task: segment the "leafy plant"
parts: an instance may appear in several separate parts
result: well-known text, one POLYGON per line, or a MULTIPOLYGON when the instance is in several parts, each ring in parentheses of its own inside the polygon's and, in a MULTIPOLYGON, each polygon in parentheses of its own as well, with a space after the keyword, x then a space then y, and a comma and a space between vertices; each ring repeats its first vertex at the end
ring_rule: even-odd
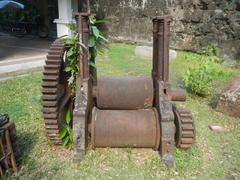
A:
POLYGON ((222 63, 223 61, 223 59, 219 57, 219 48, 212 44, 209 45, 203 48, 203 50, 201 52, 202 55, 209 56, 206 58, 210 61, 218 63, 222 63))
POLYGON ((72 114, 71 113, 71 108, 69 108, 66 114, 66 125, 61 129, 60 134, 60 138, 63 142, 63 145, 66 146, 71 146, 73 141, 73 133, 71 127, 72 114))
POLYGON ((209 67, 209 64, 205 63, 201 63, 199 67, 190 67, 186 72, 183 78, 183 80, 184 84, 189 91, 197 95, 201 96, 205 96, 209 93, 212 88, 213 77, 213 73, 209 67))
MULTIPOLYGON (((65 71, 68 75, 68 84, 71 89, 71 95, 74 101, 75 96, 76 86, 76 82, 77 74, 78 76, 80 70, 79 65, 79 57, 81 54, 81 47, 85 47, 84 46, 80 40, 79 35, 76 31, 76 25, 72 23, 67 26, 70 30, 72 35, 69 37, 63 39, 66 50, 66 62, 67 60, 65 71)), ((90 25, 90 32, 88 45, 90 57, 89 60, 91 66, 95 68, 95 59, 99 50, 104 47, 106 47, 105 44, 109 41, 103 37, 103 33, 97 28, 96 24, 106 22, 103 20, 97 20, 94 15, 89 17, 90 25)), ((73 141, 73 135, 71 127, 72 116, 71 113, 71 107, 70 105, 69 109, 66 114, 66 125, 62 128, 60 133, 60 137, 63 141, 63 145, 66 146, 71 146, 73 141)))
POLYGON ((67 61, 65 71, 66 72, 68 73, 68 84, 72 91, 72 96, 75 96, 76 80, 76 78, 79 72, 79 56, 81 52, 81 48, 80 47, 81 43, 79 41, 79 37, 78 33, 74 32, 75 26, 70 24, 68 27, 73 32, 71 36, 63 39, 66 50, 66 59, 67 61))
POLYGON ((90 61, 90 65, 94 67, 95 67, 95 59, 99 51, 101 53, 107 46, 108 41, 104 36, 102 32, 100 31, 96 25, 99 24, 104 23, 107 21, 105 20, 97 20, 95 16, 89 16, 90 26, 90 31, 88 47, 89 47, 90 61))
POLYGON ((212 44, 209 44, 209 45, 203 48, 202 53, 202 54, 210 56, 217 56, 219 53, 219 48, 212 44))

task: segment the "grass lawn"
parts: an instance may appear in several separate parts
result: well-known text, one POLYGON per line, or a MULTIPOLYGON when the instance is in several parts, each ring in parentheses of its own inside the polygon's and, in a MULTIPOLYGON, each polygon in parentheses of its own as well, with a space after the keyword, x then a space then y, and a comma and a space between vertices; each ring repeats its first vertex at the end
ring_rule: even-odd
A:
MULTIPOLYGON (((179 106, 185 107, 192 111, 195 117, 197 133, 196 143, 193 148, 186 152, 182 152, 178 150, 175 151, 177 166, 173 169, 167 169, 160 160, 158 153, 148 149, 106 149, 88 150, 85 160, 78 164, 71 162, 71 151, 61 147, 52 146, 46 138, 41 110, 41 74, 34 74, 29 76, 0 82, 0 112, 5 112, 9 114, 11 119, 16 125, 22 153, 22 166, 20 171, 13 176, 14 179, 240 179, 240 119, 234 119, 217 112, 209 105, 211 101, 212 95, 207 98, 202 98, 191 95, 188 95, 188 99, 186 103, 180 103, 179 106), (218 124, 227 128, 230 132, 219 134, 211 132, 207 126, 211 124, 218 124)), ((105 55, 100 56, 97 63, 98 69, 98 75, 150 75, 151 69, 151 61, 147 59, 143 59, 137 58, 134 54, 134 46, 121 44, 113 44, 105 55)), ((171 62, 171 79, 173 86, 181 86, 181 78, 187 67, 199 63, 195 59, 197 55, 191 53, 179 52, 176 60, 171 62)), ((216 69, 223 69, 226 75, 216 78, 214 93, 219 92, 225 83, 234 76, 240 75, 239 70, 229 69, 224 69, 216 64, 216 69)))

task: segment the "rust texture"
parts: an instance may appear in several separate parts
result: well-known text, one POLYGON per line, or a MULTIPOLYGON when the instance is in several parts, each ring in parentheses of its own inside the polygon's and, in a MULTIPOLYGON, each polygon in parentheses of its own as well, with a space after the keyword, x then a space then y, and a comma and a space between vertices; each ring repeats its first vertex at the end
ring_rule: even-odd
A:
POLYGON ((160 134, 160 130, 158 118, 158 115, 155 109, 130 110, 101 110, 94 108, 92 112, 92 131, 91 135, 93 147, 115 147, 113 148, 122 147, 138 147, 151 148, 158 149, 159 145, 160 134))
POLYGON ((174 147, 175 133, 174 115, 172 109, 172 103, 167 95, 170 88, 169 87, 169 45, 170 27, 171 17, 167 16, 159 17, 153 19, 153 67, 152 74, 154 85, 155 92, 154 95, 154 106, 157 110, 159 114, 160 120, 161 134, 161 138, 160 143, 161 145, 159 150, 162 158, 166 165, 170 166, 174 166, 175 162, 173 154, 174 147))
POLYGON ((177 147, 185 150, 188 149, 194 144, 195 140, 195 126, 192 114, 188 111, 184 109, 176 109, 176 107, 174 107, 174 111, 176 128, 176 145, 177 147))
POLYGON ((20 155, 19 148, 16 135, 16 131, 14 123, 8 122, 6 124, 0 127, 0 179, 9 175, 13 172, 17 172, 18 170, 19 157, 20 155))
POLYGON ((78 31, 80 40, 83 44, 83 46, 81 46, 82 50, 82 54, 80 56, 80 73, 76 81, 76 93, 75 106, 73 112, 73 148, 74 146, 73 159, 76 161, 82 160, 86 152, 88 132, 88 121, 89 111, 91 104, 92 97, 91 96, 92 88, 91 90, 92 84, 91 86, 92 83, 89 72, 89 57, 88 48, 89 26, 89 14, 87 13, 80 13, 76 15, 76 20, 78 24, 78 31))
POLYGON ((153 70, 152 74, 154 79, 156 79, 160 81, 164 81, 166 84, 169 80, 169 45, 170 27, 170 23, 172 19, 170 16, 164 16, 162 17, 158 17, 154 19, 153 20, 153 65, 153 70))
POLYGON ((80 40, 84 46, 81 47, 82 51, 81 55, 80 56, 80 73, 82 78, 89 78, 89 61, 88 48, 89 30, 89 21, 88 16, 89 18, 89 13, 78 13, 76 16, 76 20, 78 25, 77 26, 77 32, 78 30, 80 40))
POLYGON ((50 140, 53 144, 60 144, 62 143, 59 135, 62 125, 65 121, 66 113, 68 105, 71 101, 70 92, 67 85, 67 76, 64 71, 66 64, 64 60, 65 48, 63 42, 56 40, 51 46, 48 52, 47 58, 45 62, 46 64, 44 67, 43 75, 42 92, 42 108, 45 125, 47 135, 50 140))
MULTIPOLYGON (((88 143, 88 135, 90 134, 93 148, 102 147, 128 147, 151 148, 160 152, 163 161, 169 166, 175 165, 174 155, 174 145, 180 148, 185 149, 190 148, 195 140, 195 128, 193 118, 190 112, 185 110, 177 109, 172 101, 186 101, 186 92, 182 90, 171 90, 169 82, 169 42, 171 17, 166 16, 153 19, 153 56, 152 77, 107 77, 97 78, 96 69, 91 69, 89 62, 88 40, 89 36, 89 13, 79 13, 76 15, 77 27, 80 40, 84 45, 80 47, 82 52, 79 58, 80 73, 76 78, 76 88, 75 101, 73 109, 73 160, 81 160, 84 156, 88 143)), ((65 120, 66 115, 66 111, 72 101, 70 97, 66 76, 64 70, 66 63, 64 56, 65 50, 63 43, 55 41, 51 47, 47 57, 43 80, 43 113, 48 136, 53 143, 62 143, 59 139, 59 132, 65 120)))
POLYGON ((145 77, 101 77, 103 78, 98 78, 97 95, 97 104, 98 108, 103 109, 135 109, 148 108, 152 107, 153 101, 153 83, 151 78, 145 77))
POLYGON ((172 90, 172 89, 168 91, 168 95, 170 100, 173 101, 186 101, 186 91, 184 90, 172 90))

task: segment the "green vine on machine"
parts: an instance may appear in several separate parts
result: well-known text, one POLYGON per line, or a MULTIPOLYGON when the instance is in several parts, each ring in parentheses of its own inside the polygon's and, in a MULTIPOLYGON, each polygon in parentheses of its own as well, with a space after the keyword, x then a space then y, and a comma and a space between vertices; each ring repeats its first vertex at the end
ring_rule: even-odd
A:
MULTIPOLYGON (((79 37, 79 35, 76 31, 76 25, 74 24, 69 24, 68 26, 72 33, 72 36, 63 39, 64 44, 66 49, 66 56, 67 64, 65 69, 65 73, 66 71, 68 75, 68 86, 69 86, 71 90, 71 95, 74 102, 75 97, 76 87, 76 78, 79 73, 80 70, 79 65, 79 57, 81 54, 81 47, 87 48, 82 44, 82 43, 79 37)), ((95 16, 89 16, 90 26, 89 43, 88 41, 89 56, 90 56, 89 60, 90 66, 95 67, 95 60, 98 54, 99 53, 103 52, 107 47, 108 41, 104 36, 102 32, 98 29, 97 24, 104 23, 107 21, 103 20, 97 20, 95 16)), ((72 127, 71 129, 72 115, 71 111, 72 107, 72 104, 71 104, 66 114, 66 118, 65 125, 61 130, 60 134, 60 138, 63 142, 63 145, 66 146, 70 147, 72 146, 73 138, 72 127)))

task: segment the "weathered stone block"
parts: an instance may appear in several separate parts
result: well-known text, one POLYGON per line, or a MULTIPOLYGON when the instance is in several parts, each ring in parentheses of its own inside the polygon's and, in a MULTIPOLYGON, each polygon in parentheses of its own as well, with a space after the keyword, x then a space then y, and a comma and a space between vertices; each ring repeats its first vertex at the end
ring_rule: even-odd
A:
POLYGON ((224 91, 220 96, 217 106, 217 111, 219 111, 226 114, 230 116, 236 117, 240 117, 240 77, 236 77, 238 78, 235 78, 228 84, 224 90, 224 91))

